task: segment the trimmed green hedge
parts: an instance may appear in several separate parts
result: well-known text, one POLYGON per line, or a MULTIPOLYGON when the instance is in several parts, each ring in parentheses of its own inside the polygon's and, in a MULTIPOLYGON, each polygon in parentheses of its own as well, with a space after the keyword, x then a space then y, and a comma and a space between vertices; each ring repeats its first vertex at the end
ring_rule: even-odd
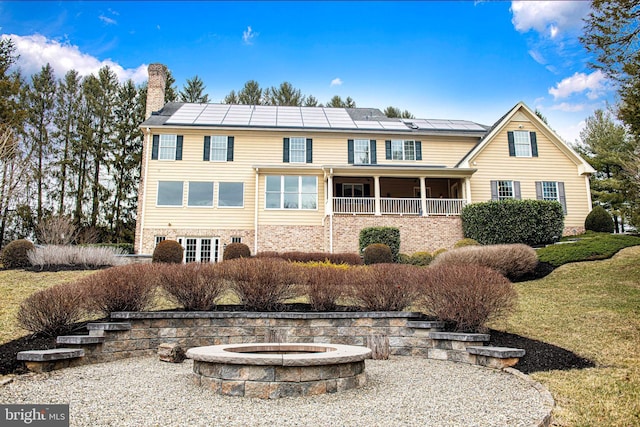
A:
POLYGON ((373 244, 379 243, 387 245, 391 250, 393 261, 397 262, 399 257, 400 243, 400 230, 395 227, 369 227, 361 230, 359 237, 359 247, 360 253, 363 253, 364 249, 373 244))
POLYGON ((563 211, 561 204, 555 201, 529 200, 502 200, 471 204, 464 207, 461 216, 464 236, 475 240, 483 245, 496 244, 522 243, 533 246, 547 244, 556 241, 561 237, 564 228, 563 211))
POLYGON ((617 235, 588 232, 589 233, 569 239, 578 239, 576 242, 568 241, 567 243, 551 245, 537 250, 539 261, 549 263, 555 267, 558 267, 566 263, 575 262, 607 259, 613 256, 620 250, 626 247, 640 245, 640 237, 628 235, 617 235))

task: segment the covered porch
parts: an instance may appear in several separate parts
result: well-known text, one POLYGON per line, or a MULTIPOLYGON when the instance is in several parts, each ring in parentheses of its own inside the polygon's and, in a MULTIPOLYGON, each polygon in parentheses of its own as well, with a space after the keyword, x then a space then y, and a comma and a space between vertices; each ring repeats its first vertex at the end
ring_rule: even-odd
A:
POLYGON ((376 167, 340 168, 325 169, 326 200, 325 213, 329 215, 371 215, 380 216, 384 215, 441 216, 458 216, 470 198, 469 179, 475 169, 408 167, 385 167, 381 165, 376 167))

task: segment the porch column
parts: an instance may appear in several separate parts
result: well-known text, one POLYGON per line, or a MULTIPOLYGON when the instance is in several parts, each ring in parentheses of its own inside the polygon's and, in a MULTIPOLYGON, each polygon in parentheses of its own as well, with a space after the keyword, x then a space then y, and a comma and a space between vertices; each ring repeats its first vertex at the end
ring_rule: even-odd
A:
POLYGON ((472 204, 471 193, 471 187, 470 180, 467 176, 464 180, 464 190, 465 190, 463 195, 465 199, 466 199, 468 204, 472 204))
POLYGON ((332 215, 333 213, 333 180, 332 175, 328 175, 327 180, 327 200, 325 208, 325 214, 328 215, 332 215))
POLYGON ((421 204, 421 208, 422 216, 427 216, 427 212, 426 191, 426 179, 425 177, 421 177, 419 178, 420 182, 420 188, 421 204))
POLYGON ((380 192, 380 177, 378 176, 374 176, 374 193, 375 199, 374 203, 375 207, 375 215, 380 217, 381 213, 380 192))

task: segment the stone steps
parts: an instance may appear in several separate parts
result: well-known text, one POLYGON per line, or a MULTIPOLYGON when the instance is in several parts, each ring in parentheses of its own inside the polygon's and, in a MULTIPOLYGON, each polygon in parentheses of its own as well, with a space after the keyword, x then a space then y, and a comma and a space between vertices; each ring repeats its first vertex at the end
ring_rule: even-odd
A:
POLYGON ((83 349, 63 348, 58 348, 54 349, 21 351, 17 355, 17 359, 23 361, 28 370, 34 372, 47 372, 71 366, 73 361, 83 357, 85 353, 83 349))
POLYGON ((85 345, 100 344, 105 341, 103 336, 81 335, 75 335, 71 336, 58 336, 56 340, 56 344, 77 345, 85 345))

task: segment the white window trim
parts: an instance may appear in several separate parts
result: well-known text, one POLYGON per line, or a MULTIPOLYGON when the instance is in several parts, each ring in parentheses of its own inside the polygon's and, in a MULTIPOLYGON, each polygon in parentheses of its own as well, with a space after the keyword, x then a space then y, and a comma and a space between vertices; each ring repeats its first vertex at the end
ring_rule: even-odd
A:
POLYGON ((209 157, 209 161, 212 162, 223 163, 229 161, 227 160, 228 152, 228 136, 218 135, 211 135, 210 138, 209 157), (214 159, 214 139, 216 138, 224 138, 224 158, 225 159, 221 160, 214 159))
POLYGON ((371 144, 370 140, 366 139, 354 139, 354 151, 353 149, 354 157, 354 164, 371 164, 371 144), (366 152, 367 161, 363 162, 359 161, 358 153, 363 153, 366 152), (358 142, 363 143, 367 143, 363 146, 366 146, 366 150, 358 150, 358 142))
MULTIPOLYGON (((177 139, 177 134, 160 134, 158 141, 158 161, 176 161, 177 139), (170 137, 173 139, 172 154, 170 158, 163 158, 161 154, 163 151, 163 141, 166 145, 171 141, 166 141, 170 137)), ((164 148, 170 148, 165 146, 164 148)))
POLYGON ((184 181, 159 181, 157 182, 156 191, 156 207, 169 208, 175 208, 184 207, 185 205, 185 200, 184 181), (182 193, 181 204, 179 205, 162 205, 158 204, 158 200, 160 192, 160 183, 163 182, 181 182, 182 184, 182 193))
POLYGON ((393 161, 416 161, 416 147, 415 140, 391 140, 391 156, 393 161), (393 147, 394 143, 395 142, 400 142, 402 147, 402 158, 400 159, 394 159, 393 157, 395 152, 393 147), (409 142, 413 144, 413 159, 407 159, 406 157, 405 144, 409 142))
POLYGON ((244 182, 228 182, 224 181, 218 183, 218 189, 216 201, 216 207, 220 209, 242 209, 245 207, 244 200, 245 202, 244 193, 245 187, 244 182), (242 205, 240 206, 220 206, 220 184, 224 184, 222 183, 238 183, 242 185, 242 205))
POLYGON ((319 202, 318 201, 319 194, 318 193, 318 178, 314 175, 267 175, 265 178, 265 193, 264 210, 275 211, 279 210, 284 211, 318 211, 319 202), (285 176, 296 176, 298 179, 298 208, 293 209, 284 207, 284 180, 285 176), (274 193, 276 192, 267 192, 266 187, 266 182, 268 176, 276 176, 280 178, 280 207, 274 208, 267 207, 267 194, 274 193), (302 193, 302 178, 310 176, 315 178, 315 193, 302 193), (312 209, 308 208, 302 208, 302 194, 315 194, 316 198, 316 207, 312 209))
POLYGON ((512 180, 498 180, 497 182, 498 200, 507 200, 514 199, 516 198, 514 185, 514 181, 512 180), (511 196, 502 196, 500 193, 501 183, 510 183, 511 196))
POLYGON ((354 195, 350 196, 344 196, 344 192, 345 186, 352 186, 352 188, 356 187, 357 186, 361 188, 362 197, 366 197, 364 195, 364 184, 362 183, 350 183, 346 182, 342 184, 342 197, 358 197, 354 195))
POLYGON ((181 262, 186 263, 187 250, 186 245, 186 239, 196 239, 196 259, 189 262, 201 262, 201 258, 202 240, 207 239, 211 240, 211 259, 209 262, 213 263, 222 261, 221 240, 219 237, 201 236, 183 236, 176 239, 182 245, 183 249, 183 258, 181 262))
POLYGON ((187 202, 186 206, 190 208, 200 209, 204 208, 205 209, 211 209, 214 207, 213 202, 214 204, 214 199, 215 183, 210 181, 193 181, 194 182, 201 182, 199 183, 208 182, 206 183, 211 182, 212 186, 211 201, 211 205, 204 206, 198 205, 190 205, 189 202, 189 193, 191 189, 191 183, 192 181, 187 181, 187 202))
POLYGON ((542 190, 542 200, 549 201, 555 201, 560 202, 560 196, 558 186, 558 182, 556 181, 543 181, 541 182, 542 190), (545 184, 552 184, 555 188, 556 197, 554 198, 549 198, 545 197, 545 184))
POLYGON ((515 157, 525 158, 529 158, 533 157, 531 143, 531 131, 525 131, 519 130, 517 131, 513 131, 514 141, 514 147, 515 157), (526 155, 518 154, 518 146, 523 148, 528 145, 528 154, 526 155), (528 143, 522 142, 518 142, 518 135, 524 135, 525 133, 528 143))
POLYGON ((299 137, 290 137, 289 140, 289 163, 295 163, 299 164, 306 163, 307 153, 307 148, 306 144, 307 138, 305 137, 301 137, 297 136, 299 137), (294 138, 296 140, 301 139, 303 148, 302 150, 294 150, 293 147, 293 142, 294 138), (300 161, 293 160, 293 153, 294 151, 298 152, 302 152, 302 160, 300 161))

